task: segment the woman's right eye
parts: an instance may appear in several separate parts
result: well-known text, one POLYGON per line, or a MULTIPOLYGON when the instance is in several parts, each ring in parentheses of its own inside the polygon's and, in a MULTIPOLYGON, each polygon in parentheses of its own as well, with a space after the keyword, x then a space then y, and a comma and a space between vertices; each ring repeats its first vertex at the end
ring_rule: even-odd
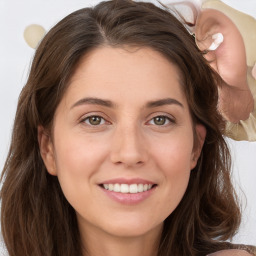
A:
POLYGON ((83 119, 82 122, 83 122, 91 126, 97 126, 102 125, 106 123, 106 121, 103 117, 99 116, 95 116, 97 115, 93 116, 89 116, 83 119))

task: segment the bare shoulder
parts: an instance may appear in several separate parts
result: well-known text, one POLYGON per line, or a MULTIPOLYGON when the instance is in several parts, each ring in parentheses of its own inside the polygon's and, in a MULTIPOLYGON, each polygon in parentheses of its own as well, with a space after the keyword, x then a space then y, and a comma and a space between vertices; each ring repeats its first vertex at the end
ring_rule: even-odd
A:
POLYGON ((244 250, 232 249, 228 249, 230 250, 224 250, 216 252, 212 254, 207 255, 209 256, 251 256, 253 255, 248 252, 244 250))

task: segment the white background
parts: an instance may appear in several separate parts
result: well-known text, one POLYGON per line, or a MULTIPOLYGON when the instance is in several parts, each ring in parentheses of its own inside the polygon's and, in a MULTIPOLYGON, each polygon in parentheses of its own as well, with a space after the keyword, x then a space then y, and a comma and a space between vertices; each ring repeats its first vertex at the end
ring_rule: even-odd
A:
MULTIPOLYGON (((58 21, 66 15, 77 9, 97 4, 100 0, 81 1, 83 0, 56 0, 52 1, 48 0, 0 0, 0 170, 2 170, 7 153, 10 140, 12 126, 16 109, 17 100, 21 89, 24 85, 27 78, 30 65, 34 52, 26 43, 23 38, 24 29, 31 24, 41 24, 47 31, 58 21)), ((243 202, 243 221, 240 229, 238 235, 234 238, 233 242, 256 245, 256 147, 256 143, 242 142, 237 142, 228 140, 232 152, 233 160, 233 177, 240 196, 243 202)), ((256 18, 256 0, 226 0, 225 2, 231 6, 249 14, 256 18)), ((168 3, 173 0, 164 0, 163 3, 168 3)), ((198 2, 201 0, 193 0, 198 2)))

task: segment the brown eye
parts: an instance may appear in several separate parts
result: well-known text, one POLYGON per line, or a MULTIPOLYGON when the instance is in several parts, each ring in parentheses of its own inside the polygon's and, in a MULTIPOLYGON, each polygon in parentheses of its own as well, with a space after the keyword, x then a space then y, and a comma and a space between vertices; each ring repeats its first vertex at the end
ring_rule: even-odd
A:
POLYGON ((154 117, 153 120, 154 124, 157 125, 165 125, 166 123, 166 121, 168 121, 167 117, 163 116, 156 116, 158 117, 154 117))
POLYGON ((104 123, 104 119, 102 117, 98 116, 89 116, 91 117, 87 117, 84 121, 86 123, 93 126, 96 126, 104 123))

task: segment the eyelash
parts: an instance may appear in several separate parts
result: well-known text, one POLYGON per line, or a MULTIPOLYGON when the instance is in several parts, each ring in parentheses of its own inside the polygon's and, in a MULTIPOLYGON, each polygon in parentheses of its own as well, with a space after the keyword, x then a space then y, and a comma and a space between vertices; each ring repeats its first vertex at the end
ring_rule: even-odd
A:
POLYGON ((163 126, 167 126, 171 124, 174 124, 175 122, 175 120, 174 119, 169 117, 170 116, 162 115, 158 115, 156 116, 155 116, 148 121, 148 122, 150 125, 163 126), (160 118, 164 119, 164 123, 163 124, 159 124, 153 123, 151 122, 155 122, 157 118, 160 118))
POLYGON ((82 122, 80 123, 85 123, 90 126, 98 126, 103 125, 107 122, 106 119, 101 116, 97 115, 90 115, 92 116, 88 116, 80 121, 82 122), (91 119, 94 118, 100 119, 100 123, 98 124, 94 124, 90 123, 90 119, 91 119), (101 122, 104 121, 104 124, 101 122))
MULTIPOLYGON (((151 125, 162 126, 167 126, 171 124, 175 124, 175 120, 174 119, 169 117, 165 115, 158 115, 156 116, 155 116, 148 121, 147 124, 151 125), (157 118, 161 118, 164 119, 164 123, 162 124, 156 124, 155 122, 157 118)), ((99 115, 90 115, 92 116, 88 116, 80 121, 82 122, 80 123, 85 123, 89 126, 98 126, 105 125, 106 123, 111 124, 106 119, 99 115), (98 122, 100 123, 92 124, 91 119, 94 119, 98 119, 98 122), (103 121, 104 123, 102 123, 103 121)), ((97 120, 96 121, 97 123, 97 120)))

